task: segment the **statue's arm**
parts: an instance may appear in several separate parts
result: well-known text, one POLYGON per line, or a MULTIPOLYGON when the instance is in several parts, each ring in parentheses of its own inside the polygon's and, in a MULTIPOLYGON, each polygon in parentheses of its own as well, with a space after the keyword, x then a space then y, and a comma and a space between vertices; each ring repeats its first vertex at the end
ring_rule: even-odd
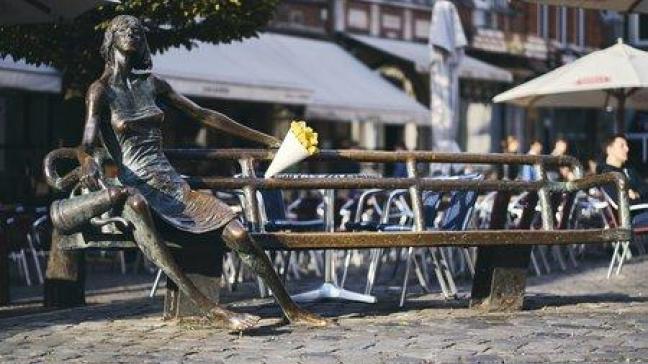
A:
POLYGON ((177 92, 165 81, 155 77, 157 95, 167 102, 205 125, 222 130, 230 134, 272 147, 278 147, 281 143, 279 139, 243 125, 223 114, 200 106, 177 92))
POLYGON ((99 189, 99 167, 95 162, 92 156, 92 149, 96 140, 101 119, 101 108, 103 107, 104 87, 101 83, 95 82, 89 88, 86 97, 86 113, 85 124, 82 142, 77 151, 77 156, 82 172, 81 181, 87 187, 93 190, 99 189))

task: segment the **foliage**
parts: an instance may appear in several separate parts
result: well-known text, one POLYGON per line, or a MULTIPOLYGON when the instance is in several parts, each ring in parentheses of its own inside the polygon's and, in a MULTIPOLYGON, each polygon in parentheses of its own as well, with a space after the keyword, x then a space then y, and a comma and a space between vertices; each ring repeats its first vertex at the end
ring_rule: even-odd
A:
POLYGON ((83 14, 70 23, 0 26, 0 57, 10 55, 17 59, 25 59, 28 63, 52 65, 64 73, 64 86, 69 95, 70 90, 83 91, 102 72, 103 60, 99 53, 103 32, 112 18, 120 14, 129 14, 139 17, 149 29, 147 36, 152 53, 162 52, 172 47, 183 46, 191 49, 193 39, 212 43, 228 42, 256 35, 256 31, 267 23, 271 17, 278 0, 123 0, 119 3, 101 6, 83 14))

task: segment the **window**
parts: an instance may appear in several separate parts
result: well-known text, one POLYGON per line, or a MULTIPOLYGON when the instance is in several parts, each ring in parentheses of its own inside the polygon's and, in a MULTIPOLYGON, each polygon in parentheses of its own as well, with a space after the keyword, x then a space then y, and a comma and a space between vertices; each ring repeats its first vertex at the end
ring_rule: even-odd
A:
POLYGON ((556 15, 556 40, 561 44, 565 45, 567 41, 567 11, 566 7, 562 6, 557 8, 556 15))
POLYGON ((303 24, 304 22, 304 16, 302 11, 301 10, 297 10, 291 9, 290 12, 290 22, 294 24, 303 24))
POLYGON ((401 17, 396 15, 387 14, 383 14, 382 19, 382 24, 384 28, 394 30, 400 30, 401 26, 401 17))
POLYGON ((585 29, 585 13, 584 9, 578 9, 578 22, 577 35, 578 33, 577 41, 577 45, 581 47, 585 47, 585 38, 586 34, 585 29))
POLYGON ((348 22, 349 26, 354 28, 361 29, 368 29, 369 23, 368 19, 368 15, 366 11, 361 9, 350 8, 348 12, 348 22))
POLYGON ((417 38, 423 39, 427 39, 429 36, 430 27, 430 23, 428 20, 418 19, 415 22, 414 36, 417 38))
POLYGON ((473 25, 478 28, 498 29, 498 18, 497 13, 493 10, 495 9, 495 5, 492 0, 474 0, 475 7, 473 11, 473 25))
POLYGON ((537 12, 538 17, 537 22, 538 27, 537 32, 538 36, 544 38, 548 38, 548 18, 549 10, 547 5, 542 5, 538 4, 537 7, 538 7, 537 12))
POLYGON ((639 45, 648 45, 648 14, 632 14, 630 20, 630 37, 632 42, 639 45))

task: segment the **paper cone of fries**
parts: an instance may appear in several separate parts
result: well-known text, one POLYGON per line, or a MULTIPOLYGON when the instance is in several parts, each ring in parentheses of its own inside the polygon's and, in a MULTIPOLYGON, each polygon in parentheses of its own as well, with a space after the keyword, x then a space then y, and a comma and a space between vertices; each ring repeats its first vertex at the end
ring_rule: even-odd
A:
POLYGON ((314 154, 318 151, 317 147, 318 141, 317 139, 318 135, 314 132, 312 128, 306 126, 306 123, 302 121, 293 121, 290 128, 270 165, 265 173, 265 178, 270 178, 289 167, 297 163, 314 154))

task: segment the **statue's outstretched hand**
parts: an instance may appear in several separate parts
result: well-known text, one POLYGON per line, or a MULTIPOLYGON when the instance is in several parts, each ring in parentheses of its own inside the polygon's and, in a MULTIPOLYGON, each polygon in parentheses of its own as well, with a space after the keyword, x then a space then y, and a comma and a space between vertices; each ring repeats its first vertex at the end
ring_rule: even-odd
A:
POLYGON ((81 174, 80 181, 82 186, 87 188, 93 191, 99 190, 101 187, 99 182, 100 176, 100 168, 91 156, 86 156, 80 161, 81 167, 81 174))
POLYGON ((279 148, 281 145, 282 141, 277 138, 273 137, 274 136, 269 136, 269 142, 266 144, 271 148, 279 148))

